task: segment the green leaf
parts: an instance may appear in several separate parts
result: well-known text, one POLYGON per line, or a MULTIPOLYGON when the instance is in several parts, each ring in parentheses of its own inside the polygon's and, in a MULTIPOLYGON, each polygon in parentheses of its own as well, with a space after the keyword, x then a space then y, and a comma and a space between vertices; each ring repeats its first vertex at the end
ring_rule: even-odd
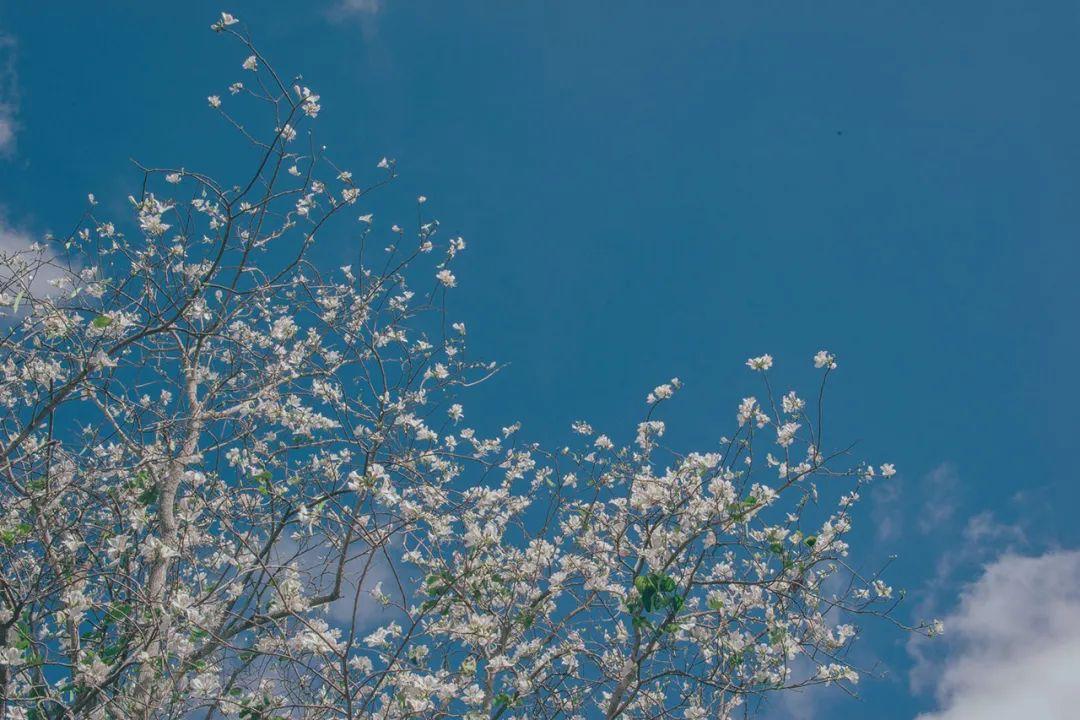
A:
POLYGON ((107 327, 113 323, 113 319, 105 315, 101 315, 94 318, 92 324, 95 328, 102 329, 107 327))
POLYGON ((683 598, 679 596, 677 582, 667 574, 653 573, 634 578, 634 586, 638 593, 638 598, 627 602, 627 610, 633 615, 637 616, 644 612, 648 613, 667 608, 673 608, 677 612, 683 606, 683 598))
POLYGON ((117 643, 108 646, 101 651, 100 656, 101 660, 107 664, 112 664, 112 662, 118 658, 124 648, 123 644, 117 643))
POLYGON ((138 502, 143 505, 149 505, 157 499, 158 493, 156 486, 152 486, 146 489, 138 496, 138 502))
POLYGON ((111 605, 105 616, 106 622, 114 623, 118 623, 129 616, 132 611, 132 606, 127 603, 120 603, 111 605))
POLYGON ((25 522, 17 525, 13 528, 2 531, 0 531, 0 544, 7 545, 11 545, 28 536, 33 529, 31 525, 25 522))
POLYGON ((641 594, 641 598, 643 607, 646 612, 651 612, 656 609, 656 591, 650 588, 641 594))

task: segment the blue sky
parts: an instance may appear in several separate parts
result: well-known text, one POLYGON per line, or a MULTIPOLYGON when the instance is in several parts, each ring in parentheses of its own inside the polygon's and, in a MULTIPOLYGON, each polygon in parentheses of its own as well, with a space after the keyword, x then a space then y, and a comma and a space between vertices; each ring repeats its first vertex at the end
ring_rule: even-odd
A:
MULTIPOLYGON (((1080 99, 1074 73, 1080 62, 1080 6, 1066 2, 682 2, 419 2, 411 0, 313 0, 304 11, 299 3, 6 3, 0 7, 0 228, 5 242, 69 228, 92 190, 105 202, 121 202, 140 180, 128 160, 216 169, 228 138, 204 99, 239 77, 240 50, 207 30, 222 8, 238 15, 276 65, 322 94, 319 138, 354 167, 395 156, 406 198, 423 192, 445 227, 469 239, 456 305, 481 355, 511 364, 469 403, 497 423, 521 419, 529 436, 558 443, 576 417, 625 436, 637 421, 646 391, 675 374, 687 385, 667 416, 680 445, 706 451, 731 427, 736 400, 757 388, 742 362, 765 351, 777 356, 777 375, 799 388, 811 381, 810 356, 825 346, 841 359, 829 402, 835 434, 859 440, 864 454, 897 462, 902 474, 866 502, 860 552, 869 562, 897 554, 892 577, 911 592, 906 611, 954 615, 965 628, 979 590, 1023 570, 1013 552, 1064 578, 1061 594, 1080 597, 1076 507, 1080 499, 1073 458, 1077 400, 1080 198, 1080 99)), ((862 684, 862 702, 817 695, 774 708, 777 715, 909 718, 938 707, 963 719, 965 696, 935 683, 974 656, 979 629, 925 653, 881 626, 867 630, 868 654, 889 676, 862 684)), ((1034 594, 1008 596, 1025 608, 1034 594)))

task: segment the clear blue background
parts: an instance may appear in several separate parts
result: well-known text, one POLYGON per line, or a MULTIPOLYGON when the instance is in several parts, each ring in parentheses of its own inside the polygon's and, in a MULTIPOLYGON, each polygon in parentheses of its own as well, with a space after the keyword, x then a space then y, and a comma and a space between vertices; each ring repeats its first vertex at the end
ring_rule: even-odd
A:
MULTIPOLYGON (((243 50, 207 29, 222 8, 236 14, 280 71, 300 74, 324 99, 317 133, 336 159, 359 172, 386 155, 398 158, 402 180, 388 198, 426 194, 444 228, 469 240, 455 305, 481 355, 511 363, 507 371, 475 394, 467 409, 495 424, 522 418, 527 436, 558 444, 576 417, 625 438, 637 421, 646 391, 675 374, 687 387, 668 414, 678 445, 708 451, 732 425, 737 399, 760 388, 741 362, 764 351, 777 357, 776 376, 807 389, 811 354, 825 346, 841 358, 829 403, 834 437, 859 439, 864 454, 897 462, 902 475, 869 498, 859 557, 872 561, 897 552, 893 575, 915 595, 904 611, 947 610, 958 587, 996 547, 971 548, 968 519, 989 512, 1021 551, 1079 544, 1076 471, 1078 261, 1080 5, 1070 2, 454 2, 385 0, 377 13, 334 14, 332 0, 306 2, 3 3, 0 32, 15 39, 19 91, 16 147, 0 160, 0 203, 8 224, 38 234, 68 231, 91 191, 117 209, 140 180, 127 160, 215 169, 229 134, 204 99, 239 78, 243 50)), ((876 627, 866 638, 888 677, 861 685, 863 701, 811 697, 775 712, 800 717, 832 705, 845 717, 906 718, 934 703, 908 686, 909 658, 898 635, 876 627)))

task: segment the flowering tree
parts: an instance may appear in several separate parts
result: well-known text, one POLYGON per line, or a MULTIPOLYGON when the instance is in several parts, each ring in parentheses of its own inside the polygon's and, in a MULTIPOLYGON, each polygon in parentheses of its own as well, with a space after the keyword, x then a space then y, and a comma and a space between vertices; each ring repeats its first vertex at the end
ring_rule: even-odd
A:
POLYGON ((0 346, 0 681, 3 718, 455 718, 725 718, 768 692, 817 683, 853 684, 859 675, 847 659, 857 615, 890 615, 897 599, 878 574, 861 575, 846 562, 852 509, 874 469, 824 445, 820 395, 837 361, 824 350, 813 359, 822 374, 816 404, 771 390, 769 355, 747 361, 765 379, 762 399, 744 399, 717 451, 681 454, 664 447, 659 409, 681 386, 675 379, 652 390, 632 444, 624 446, 576 421, 576 446, 552 452, 518 440, 516 424, 489 438, 469 429, 459 397, 498 369, 466 354, 464 324, 448 320, 444 303, 464 240, 441 241, 420 197, 414 223, 384 227, 363 211, 371 192, 395 179, 395 163, 384 159, 364 181, 298 137, 321 111, 319 95, 280 77, 226 13, 211 27, 245 47, 245 79, 208 100, 252 154, 251 171, 223 183, 195 170, 145 167, 130 219, 100 217, 94 198, 70 237, 0 258, 0 300, 7 314, 0 346), (333 268, 317 263, 316 238, 343 231, 355 238, 356 256, 333 268))

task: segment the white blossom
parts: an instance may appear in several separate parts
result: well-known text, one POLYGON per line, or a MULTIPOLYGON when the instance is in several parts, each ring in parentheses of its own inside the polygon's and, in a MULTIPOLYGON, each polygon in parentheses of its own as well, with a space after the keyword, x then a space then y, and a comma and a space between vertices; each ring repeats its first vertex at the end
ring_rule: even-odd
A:
POLYGON ((814 366, 817 368, 836 369, 837 365, 835 356, 825 350, 819 350, 814 357, 814 366))

